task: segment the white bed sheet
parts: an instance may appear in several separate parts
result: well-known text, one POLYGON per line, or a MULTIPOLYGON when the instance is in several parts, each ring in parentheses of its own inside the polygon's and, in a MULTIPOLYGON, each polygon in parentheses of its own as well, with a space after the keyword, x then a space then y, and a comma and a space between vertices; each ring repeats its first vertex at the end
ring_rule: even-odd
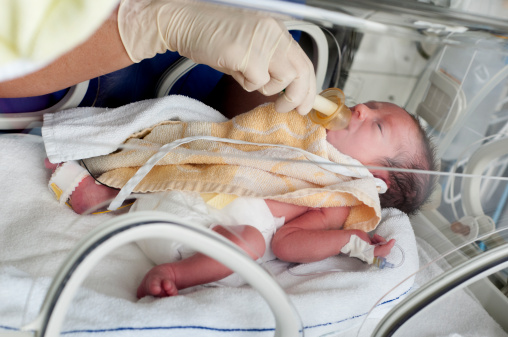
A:
MULTIPOLYGON (((465 289, 456 289, 451 291, 420 311, 406 322, 395 332, 394 337, 481 337, 507 337, 508 333, 489 315, 474 296, 465 289)), ((439 254, 435 249, 422 239, 417 237, 416 241, 418 249, 419 261, 420 266, 428 266, 418 272, 411 292, 417 291, 419 287, 424 285, 433 279, 451 268, 449 264, 443 259, 439 259, 439 254), (430 264, 433 260, 437 262, 430 264)), ((358 329, 354 329, 359 335, 352 334, 351 336, 368 336, 374 330, 378 320, 376 316, 371 319, 367 318, 362 326, 358 329)))
MULTIPOLYGON (((92 272, 78 292, 64 322, 63 332, 69 336, 273 336, 274 320, 268 307, 260 296, 248 286, 235 288, 201 286, 186 291, 185 295, 162 299, 147 297, 137 301, 135 291, 139 282, 152 265, 135 244, 129 244, 108 255, 92 272)), ((0 331, 15 331, 35 318, 52 277, 68 253, 82 236, 114 215, 79 216, 69 209, 59 205, 47 188, 49 173, 44 167, 45 152, 38 136, 21 136, 17 138, 0 137, 0 178, 4 192, 0 206, 0 331)), ((400 268, 379 270, 368 266, 355 259, 339 256, 308 266, 300 266, 300 273, 312 268, 342 268, 348 271, 303 277, 290 275, 286 269, 286 264, 276 261, 267 266, 288 294, 301 316, 306 336, 318 336, 333 332, 335 336, 354 336, 373 304, 394 286, 418 269, 417 247, 412 229, 406 216, 395 212, 385 214, 384 222, 378 228, 378 234, 396 238, 406 253, 406 261, 400 268)), ((370 317, 369 326, 378 322, 385 313, 414 288, 414 277, 409 279, 387 295, 370 317)), ((400 258, 395 250, 392 260, 400 258)))

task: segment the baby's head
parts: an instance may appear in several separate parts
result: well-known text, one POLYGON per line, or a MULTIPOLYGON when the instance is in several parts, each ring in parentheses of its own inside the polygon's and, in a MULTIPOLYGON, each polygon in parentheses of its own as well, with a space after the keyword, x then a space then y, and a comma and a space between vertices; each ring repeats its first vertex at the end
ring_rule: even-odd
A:
MULTIPOLYGON (((434 150, 430 140, 418 120, 402 108, 392 103, 371 101, 363 104, 359 104, 351 108, 352 116, 349 126, 343 130, 328 131, 327 140, 341 152, 356 159, 366 166, 379 166, 415 170, 436 170, 434 150)), ((384 180, 388 187, 387 192, 380 195, 382 207, 395 207, 408 214, 414 213, 426 202, 432 191, 436 180, 433 175, 411 172, 405 172, 370 169, 373 175, 384 180)))

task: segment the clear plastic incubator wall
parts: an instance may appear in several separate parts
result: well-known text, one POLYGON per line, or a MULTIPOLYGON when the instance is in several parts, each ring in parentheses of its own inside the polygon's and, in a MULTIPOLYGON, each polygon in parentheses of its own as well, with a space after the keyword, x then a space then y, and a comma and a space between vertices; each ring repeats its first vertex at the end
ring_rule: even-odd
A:
MULTIPOLYGON (((44 122, 76 115, 61 130, 67 133, 67 143, 52 144, 50 148, 71 148, 71 154, 89 146, 106 150, 106 153, 138 152, 144 171, 157 170, 157 160, 214 156, 205 145, 208 139, 155 146, 138 135, 138 142, 117 142, 118 129, 124 129, 125 138, 163 120, 150 121, 167 110, 164 118, 172 122, 185 119, 194 108, 196 118, 219 124, 228 120, 206 104, 206 99, 180 89, 199 67, 183 58, 174 66, 160 70, 150 99, 114 107, 98 103, 108 93, 101 85, 108 75, 69 88, 54 106, 41 111, 0 112, 0 181, 4 191, 0 206, 0 336, 508 336, 508 0, 308 0, 306 3, 271 1, 218 0, 222 6, 240 6, 285 15, 287 26, 313 61, 319 89, 340 88, 345 94, 345 105, 351 107, 371 100, 394 103, 418 118, 435 145, 436 171, 413 170, 416 174, 436 180, 428 202, 416 213, 409 216, 393 208, 380 209, 381 222, 372 232, 396 243, 384 260, 370 264, 341 253, 317 262, 296 264, 282 261, 269 251, 259 251, 232 229, 246 219, 263 225, 273 220, 260 211, 258 198, 230 201, 228 195, 201 193, 200 202, 186 198, 151 199, 152 193, 141 193, 132 190, 144 176, 132 172, 132 179, 113 201, 122 207, 109 207, 113 198, 79 214, 54 198, 58 193, 51 185, 53 167, 45 162, 49 145, 44 143, 44 122), (145 275, 155 265, 167 262, 145 252, 174 246, 181 258, 192 249, 216 259, 234 271, 231 282, 204 284, 180 290, 176 297, 138 296, 137 289, 145 275), (220 221, 234 242, 250 248, 250 257, 229 240, 204 225, 202 217, 220 221), (106 117, 102 127, 112 134, 96 139, 82 136, 101 127, 99 118, 120 112, 123 117, 106 117), (132 126, 131 120, 147 118, 142 127, 132 126)), ((275 164, 294 168, 298 172, 327 172, 355 169, 314 158, 303 161, 284 152, 286 149, 232 151, 218 160, 232 163, 256 162, 261 168, 275 164)), ((106 164, 77 159, 79 168, 92 171, 106 164)), ((193 174, 202 168, 199 163, 178 166, 178 171, 193 174)), ((260 190, 273 188, 270 183, 259 185, 260 190)), ((400 168, 377 168, 382 170, 400 171, 400 168)), ((242 144, 226 144, 237 150, 242 144)), ((8 102, 0 98, 1 110, 8 102)), ((101 177, 91 174, 100 185, 101 177)))

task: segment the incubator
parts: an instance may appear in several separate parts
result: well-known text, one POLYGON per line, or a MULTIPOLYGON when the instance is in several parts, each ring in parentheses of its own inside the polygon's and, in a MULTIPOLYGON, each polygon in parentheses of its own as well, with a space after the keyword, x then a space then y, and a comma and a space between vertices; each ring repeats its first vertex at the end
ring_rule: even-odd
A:
MULTIPOLYGON (((508 173, 508 30, 506 1, 312 0, 302 3, 274 1, 214 0, 216 4, 262 10, 281 18, 314 63, 318 92, 335 97, 330 109, 326 100, 309 115, 306 131, 298 133, 278 120, 250 127, 236 116, 233 123, 212 107, 202 92, 196 93, 190 79, 217 85, 220 75, 183 57, 174 63, 174 55, 161 55, 134 68, 145 71, 152 98, 145 93, 115 96, 126 87, 108 89, 108 84, 122 82, 129 69, 88 81, 61 92, 54 106, 0 114, 0 179, 4 192, 0 220, 0 336, 263 336, 508 336, 508 173), (321 177, 326 177, 329 199, 335 199, 336 174, 368 181, 381 191, 385 183, 361 170, 416 173, 415 190, 419 179, 435 181, 435 188, 421 209, 408 215, 394 208, 373 209, 381 221, 371 233, 396 242, 386 256, 378 256, 368 263, 341 253, 312 263, 288 263, 276 258, 270 249, 262 250, 233 229, 247 223, 261 230, 267 249, 275 232, 284 226, 285 218, 274 216, 258 195, 278 196, 280 186, 313 189, 321 177), (371 101, 390 102, 403 108, 417 120, 432 139, 437 160, 435 170, 370 165, 366 168, 347 158, 340 163, 316 155, 318 146, 296 151, 291 142, 304 139, 320 124, 333 131, 327 120, 344 120, 346 129, 357 121, 359 105, 371 101), (169 262, 167 256, 189 257, 197 251, 234 270, 234 274, 222 280, 181 289, 177 297, 138 296, 137 290, 147 272, 154 266, 169 262), (83 191, 81 200, 64 197, 78 191, 50 178, 69 161, 75 160, 90 186, 114 186, 117 190, 111 194, 101 187, 102 198, 83 191), (197 195, 166 192, 167 184, 212 186, 231 178, 244 195, 238 198, 208 190, 197 195), (224 127, 259 136, 281 130, 293 131, 287 143, 275 145, 260 141, 219 139, 216 131, 224 127), (160 166, 185 161, 171 169, 171 179, 160 179, 166 172, 160 166), (76 214, 78 203, 91 199, 100 201, 76 214), (346 117, 324 117, 323 110, 345 111, 346 117), (118 165, 109 155, 123 158, 129 165, 118 165), (219 224, 228 231, 227 239, 215 228, 219 224), (173 133, 185 136, 169 141, 165 138, 173 133), (237 172, 243 171, 260 176, 257 180, 237 172), (222 165, 221 169, 205 169, 209 163, 222 165), (264 174, 276 169, 276 177, 264 174)), ((0 109, 13 103, 0 99, 0 109)), ((221 86, 209 89, 212 97, 221 86)), ((294 192, 291 198, 307 198, 294 192)))

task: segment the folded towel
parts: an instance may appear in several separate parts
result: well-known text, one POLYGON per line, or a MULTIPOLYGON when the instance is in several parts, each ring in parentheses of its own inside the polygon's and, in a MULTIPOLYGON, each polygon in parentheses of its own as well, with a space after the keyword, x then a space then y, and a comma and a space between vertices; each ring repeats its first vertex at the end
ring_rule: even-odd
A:
POLYGON ((116 150, 121 143, 131 134, 164 120, 203 121, 221 122, 227 120, 224 116, 214 109, 198 101, 184 96, 173 95, 161 98, 140 101, 114 109, 88 107, 71 109, 51 114, 45 114, 42 132, 47 155, 49 160, 54 163, 93 157, 110 153, 116 150))
POLYGON ((330 207, 347 206, 352 208, 344 228, 370 231, 375 228, 380 219, 380 210, 377 181, 360 162, 338 151, 326 141, 326 129, 294 111, 286 114, 276 113, 273 104, 266 104, 223 123, 201 122, 183 122, 167 121, 132 135, 125 142, 129 147, 111 154, 85 160, 87 168, 104 184, 121 189, 138 173, 140 183, 136 178, 130 183, 134 192, 152 192, 168 190, 183 190, 210 193, 224 193, 232 195, 270 199, 310 207, 330 207), (160 154, 158 150, 168 146, 175 151, 160 154))

